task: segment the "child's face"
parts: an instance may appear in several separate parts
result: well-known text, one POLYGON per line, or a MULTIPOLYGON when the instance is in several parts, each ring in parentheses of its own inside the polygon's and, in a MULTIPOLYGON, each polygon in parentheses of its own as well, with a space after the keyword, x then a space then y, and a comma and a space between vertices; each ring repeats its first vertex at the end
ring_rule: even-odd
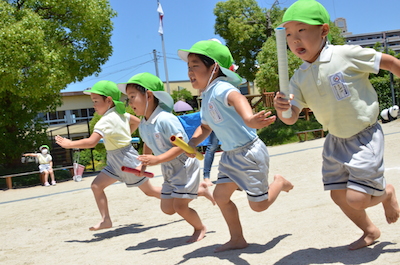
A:
POLYGON ((318 58, 321 51, 325 42, 325 38, 329 31, 329 27, 327 24, 321 25, 311 25, 299 22, 293 21, 285 24, 287 40, 288 45, 290 49, 295 55, 301 59, 310 63, 314 62, 318 58))
POLYGON ((92 100, 95 111, 97 113, 100 115, 104 115, 105 113, 113 104, 112 100, 108 97, 109 98, 104 98, 102 95, 91 93, 90 96, 92 100))
POLYGON ((214 67, 211 67, 207 68, 203 61, 196 55, 194 54, 189 54, 188 59, 188 76, 190 79, 193 88, 198 89, 202 92, 206 87, 208 83, 214 67))
POLYGON ((141 93, 140 91, 135 88, 135 86, 131 85, 127 85, 126 90, 126 91, 128 98, 130 107, 132 108, 137 116, 143 116, 145 115, 146 107, 146 100, 147 102, 146 94, 141 93))

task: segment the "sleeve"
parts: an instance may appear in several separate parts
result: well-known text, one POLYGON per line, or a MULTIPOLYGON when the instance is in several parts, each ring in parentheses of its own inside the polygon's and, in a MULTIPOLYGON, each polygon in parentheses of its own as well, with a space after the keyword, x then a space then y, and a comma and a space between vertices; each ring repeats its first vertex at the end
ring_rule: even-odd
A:
POLYGON ((215 89, 214 96, 215 94, 215 99, 223 104, 227 107, 229 107, 228 101, 228 97, 231 92, 236 91, 240 93, 240 90, 230 84, 226 82, 221 83, 221 84, 216 86, 215 89))
POLYGON ((364 72, 377 74, 380 69, 380 64, 382 53, 378 52, 374 49, 370 48, 363 48, 357 45, 346 45, 342 48, 346 48, 345 55, 347 60, 351 62, 352 67, 354 71, 364 72))
POLYGON ((108 124, 105 118, 106 117, 102 117, 95 125, 93 131, 99 134, 104 138, 104 136, 109 128, 108 124))
POLYGON ((163 119, 159 119, 161 120, 161 125, 163 129, 163 132, 165 136, 166 140, 170 141, 169 140, 169 138, 172 136, 182 137, 186 134, 182 124, 181 123, 177 117, 171 114, 172 116, 167 119, 168 118, 163 119))

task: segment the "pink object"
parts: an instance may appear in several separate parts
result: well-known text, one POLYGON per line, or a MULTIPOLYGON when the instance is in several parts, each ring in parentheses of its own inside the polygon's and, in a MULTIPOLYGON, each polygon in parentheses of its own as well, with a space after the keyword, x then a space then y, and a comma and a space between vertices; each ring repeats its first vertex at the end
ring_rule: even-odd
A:
MULTIPOLYGON (((122 171, 132 173, 138 176, 139 176, 140 172, 140 170, 136 170, 138 169, 123 166, 121 168, 122 171)), ((144 174, 145 177, 152 178, 154 177, 154 174, 150 172, 145 171, 144 174)))

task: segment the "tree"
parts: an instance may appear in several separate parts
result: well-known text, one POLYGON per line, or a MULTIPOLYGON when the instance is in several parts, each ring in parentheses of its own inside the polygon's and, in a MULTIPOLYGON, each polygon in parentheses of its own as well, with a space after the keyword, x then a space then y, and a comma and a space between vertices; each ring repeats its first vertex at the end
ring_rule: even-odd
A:
POLYGON ((72 82, 81 81, 84 77, 101 72, 100 66, 105 63, 112 52, 110 40, 113 27, 111 19, 117 14, 111 9, 108 0, 70 0, 66 1, 50 0, 45 1, 31 0, 9 0, 0 2, 0 136, 1 151, 0 156, 0 163, 14 163, 23 152, 36 149, 39 144, 46 143, 45 127, 37 117, 38 113, 45 112, 54 112, 61 103, 60 91, 72 82))
POLYGON ((186 102, 193 99, 193 97, 190 91, 189 92, 186 88, 184 89, 178 90, 174 90, 172 93, 171 97, 173 98, 174 102, 176 102, 180 100, 182 100, 186 102))
POLYGON ((224 2, 218 2, 214 10, 214 14, 216 15, 215 33, 219 35, 224 39, 232 54, 235 64, 239 66, 237 73, 251 83, 255 79, 255 75, 258 70, 256 58, 268 36, 269 28, 267 24, 266 9, 260 8, 255 0, 229 0, 224 2))

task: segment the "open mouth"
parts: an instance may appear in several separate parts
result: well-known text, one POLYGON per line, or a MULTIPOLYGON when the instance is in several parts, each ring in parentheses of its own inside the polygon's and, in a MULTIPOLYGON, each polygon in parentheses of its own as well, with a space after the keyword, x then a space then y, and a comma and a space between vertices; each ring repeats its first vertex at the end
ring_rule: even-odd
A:
POLYGON ((307 51, 303 48, 298 48, 297 47, 296 52, 301 55, 305 53, 307 51))

